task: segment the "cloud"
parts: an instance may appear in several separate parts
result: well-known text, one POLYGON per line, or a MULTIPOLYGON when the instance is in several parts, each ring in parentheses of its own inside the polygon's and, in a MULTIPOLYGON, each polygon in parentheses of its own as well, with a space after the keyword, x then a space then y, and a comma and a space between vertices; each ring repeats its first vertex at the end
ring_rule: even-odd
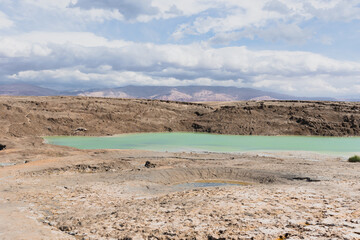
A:
POLYGON ((196 0, 171 1, 167 0, 106 0, 102 1, 88 0, 0 0, 0 83, 15 81, 67 88, 88 88, 106 86, 120 86, 129 84, 162 85, 194 85, 198 84, 255 87, 276 91, 291 92, 295 95, 332 95, 349 93, 358 89, 353 86, 360 86, 360 64, 353 45, 359 36, 358 31, 351 32, 358 25, 360 0, 196 0), (148 30, 158 35, 157 45, 143 33, 148 30), (341 60, 310 52, 322 52, 336 57, 341 60), (303 51, 279 51, 274 49, 295 49, 303 51), (346 61, 351 54, 353 61, 346 61), (333 24, 336 30, 330 30, 333 24))
POLYGON ((126 46, 127 45, 126 41, 117 40, 115 41, 110 41, 105 38, 101 37, 89 32, 32 32, 19 35, 4 37, 0 38, 0 56, 7 57, 21 57, 44 56, 48 56, 53 52, 52 48, 56 49, 56 46, 66 45, 70 46, 89 47, 109 47, 109 48, 126 46))
POLYGON ((320 22, 339 21, 347 22, 359 19, 360 13, 359 0, 306 0, 302 1, 294 0, 186 0, 179 1, 159 0, 56 0, 50 1, 46 0, 1 0, 7 4, 7 9, 19 19, 23 19, 22 24, 29 25, 47 27, 47 30, 59 29, 65 31, 70 28, 75 31, 95 29, 99 26, 90 26, 87 22, 95 22, 99 24, 113 20, 124 23, 135 22, 148 23, 157 19, 159 24, 167 26, 166 20, 172 18, 178 18, 172 22, 178 22, 172 29, 166 29, 166 34, 170 34, 174 41, 190 40, 194 37, 212 38, 211 43, 225 44, 246 38, 259 38, 268 41, 283 41, 301 44, 316 36, 316 30, 308 31, 309 27, 303 27, 310 21, 320 22), (279 32, 277 36, 270 33, 275 30, 279 32), (230 36, 235 36, 234 41, 230 36), (13 9, 18 9, 17 13, 13 9), (19 16, 18 12, 23 12, 19 16), (52 24, 47 24, 48 20, 52 24), (279 30, 274 28, 283 28, 279 30))
MULTIPOLYGON (((227 1, 218 7, 224 10, 222 16, 215 16, 209 15, 196 17, 194 21, 186 25, 182 24, 174 31, 173 36, 177 38, 181 37, 185 37, 188 35, 199 35, 211 33, 215 34, 215 38, 219 35, 229 34, 246 30, 256 31, 256 29, 265 28, 270 23, 276 21, 282 21, 292 16, 289 14, 284 14, 283 11, 272 11, 276 8, 273 5, 271 11, 266 9, 270 8, 267 1, 261 0, 245 1, 239 0, 241 1, 227 1)), ((287 6, 283 4, 285 9, 287 6)))
POLYGON ((77 0, 50 0, 52 1, 44 0, 0 0, 0 8, 7 12, 9 16, 13 16, 15 20, 19 23, 18 26, 23 30, 30 29, 32 30, 49 28, 48 30, 62 29, 62 30, 74 28, 85 27, 87 23, 92 22, 101 23, 112 20, 123 21, 124 17, 119 11, 112 9, 90 9, 70 8, 69 5, 74 4, 77 0))
POLYGON ((19 41, 14 39, 8 38, 0 38, 0 57, 7 58, 29 57, 36 56, 46 56, 50 54, 51 53, 51 49, 44 45, 38 44, 33 44, 29 42, 19 41))
POLYGON ((92 88, 97 87, 103 87, 123 86, 129 84, 129 79, 131 79, 131 85, 174 86, 199 85, 220 86, 241 86, 241 81, 236 81, 232 80, 222 81, 215 80, 208 78, 201 78, 181 80, 171 77, 153 77, 142 73, 129 71, 111 71, 99 73, 87 73, 86 70, 79 70, 84 67, 79 66, 72 68, 67 68, 52 70, 30 71, 26 71, 20 72, 9 77, 9 79, 28 81, 35 83, 44 85, 44 82, 48 79, 53 79, 49 86, 67 83, 68 87, 74 85, 80 88, 88 89, 90 84, 92 88))
POLYGON ((256 38, 261 38, 267 41, 275 42, 280 41, 287 42, 293 44, 300 44, 304 43, 311 38, 312 33, 310 30, 301 28, 295 24, 284 24, 280 23, 273 26, 268 27, 264 28, 248 28, 241 31, 237 31, 221 33, 217 34, 213 37, 208 40, 212 44, 229 44, 232 42, 245 38, 252 39, 256 38))
POLYGON ((0 30, 3 29, 9 28, 13 26, 14 26, 14 22, 13 21, 9 19, 7 15, 0 11, 0 30))
POLYGON ((283 3, 277 0, 273 0, 271 1, 270 1, 265 4, 263 9, 268 11, 272 11, 277 12, 281 14, 287 14, 291 11, 286 4, 283 3))
MULTIPOLYGON (((198 16, 192 21, 186 24, 182 24, 174 31, 172 36, 176 40, 192 35, 196 35, 213 34, 212 42, 221 43, 223 40, 225 43, 232 42, 231 37, 235 36, 234 41, 251 36, 256 36, 263 39, 268 40, 270 33, 275 28, 284 28, 276 31, 279 33, 278 37, 270 37, 274 41, 282 40, 303 43, 303 40, 310 39, 313 32, 300 27, 302 23, 312 20, 317 21, 343 21, 347 22, 360 19, 360 15, 359 0, 353 0, 344 1, 336 0, 330 0, 326 1, 320 0, 306 0, 302 1, 290 0, 263 0, 243 1, 245 0, 233 1, 229 0, 220 2, 216 1, 223 12, 220 16, 215 16, 211 14, 205 16, 198 16), (296 28, 286 28, 292 26, 296 28)), ((203 11, 211 11, 210 8, 203 11)))
POLYGON ((57 39, 57 34, 48 34, 46 39, 42 39, 43 34, 35 31, 34 35, 30 34, 15 36, 6 40, 10 42, 18 42, 9 53, 7 48, 0 48, 4 60, 0 65, 0 77, 9 81, 19 81, 51 86, 55 83, 60 84, 65 88, 93 86, 120 86, 132 84, 147 85, 185 85, 190 84, 227 85, 257 87, 275 91, 291 91, 297 95, 333 93, 340 94, 350 91, 352 85, 360 83, 360 63, 348 61, 340 61, 309 52, 295 51, 253 51, 244 46, 215 48, 199 44, 184 45, 139 43, 120 41, 113 41, 88 33, 76 33, 72 38, 70 33, 63 33, 64 39, 57 39), (80 42, 81 37, 86 37, 89 41, 80 42))
POLYGON ((125 16, 126 19, 135 19, 141 15, 155 15, 159 13, 159 10, 151 5, 151 1, 147 0, 104 0, 100 1, 96 0, 79 0, 75 3, 72 3, 68 6, 73 8, 76 7, 87 10, 92 9, 114 9, 118 10, 121 14, 125 16))
POLYGON ((328 2, 324 1, 317 1, 313 2, 309 1, 304 2, 304 10, 310 14, 314 17, 327 21, 349 21, 356 20, 360 19, 360 9, 358 0, 351 0, 339 1, 333 0, 328 2))
POLYGON ((94 33, 88 32, 30 32, 32 33, 27 33, 11 37, 10 38, 24 41, 30 43, 47 44, 51 43, 52 44, 60 44, 58 45, 68 44, 77 45, 85 47, 119 47, 126 46, 126 41, 120 40, 109 41, 109 40, 103 37, 95 35, 94 33))
MULTIPOLYGON (((66 8, 69 4, 73 4, 73 1, 75 0, 50 0, 52 1, 44 0, 23 0, 21 2, 26 3, 24 4, 34 5, 38 6, 38 7, 51 9, 51 8, 55 9, 66 8)), ((15 2, 18 0, 12 0, 15 2)))

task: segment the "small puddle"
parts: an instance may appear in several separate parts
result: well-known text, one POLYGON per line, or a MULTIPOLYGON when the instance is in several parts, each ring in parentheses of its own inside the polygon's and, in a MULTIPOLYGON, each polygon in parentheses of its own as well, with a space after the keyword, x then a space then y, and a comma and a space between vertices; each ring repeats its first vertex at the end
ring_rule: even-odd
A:
POLYGON ((0 163, 0 167, 13 166, 17 164, 14 163, 0 163))
POLYGON ((182 189, 205 188, 210 187, 235 186, 243 186, 254 185, 251 183, 238 181, 230 180, 198 180, 198 181, 186 183, 177 184, 172 186, 173 188, 182 189))

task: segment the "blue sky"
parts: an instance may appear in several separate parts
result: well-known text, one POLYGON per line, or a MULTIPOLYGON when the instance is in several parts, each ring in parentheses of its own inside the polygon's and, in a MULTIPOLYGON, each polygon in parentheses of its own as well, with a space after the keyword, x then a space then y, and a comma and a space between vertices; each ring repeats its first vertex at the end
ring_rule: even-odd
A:
POLYGON ((26 83, 59 89, 83 89, 132 85, 164 85, 169 86, 196 85, 250 87, 301 96, 356 96, 360 94, 360 0, 184 0, 180 1, 156 0, 0 0, 0 84, 17 83, 26 83))

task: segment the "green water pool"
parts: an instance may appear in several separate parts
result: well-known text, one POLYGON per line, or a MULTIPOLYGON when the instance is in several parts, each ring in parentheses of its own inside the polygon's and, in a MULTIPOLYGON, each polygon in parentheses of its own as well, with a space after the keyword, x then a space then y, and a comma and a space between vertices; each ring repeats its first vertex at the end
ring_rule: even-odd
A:
POLYGON ((360 153, 360 137, 325 137, 303 136, 250 136, 228 135, 223 135, 196 133, 143 133, 139 134, 125 134, 107 137, 91 137, 67 136, 45 137, 45 141, 50 144, 68 146, 83 149, 135 149, 159 151, 170 151, 174 152, 189 151, 229 152, 264 151, 308 151, 322 153, 349 153, 360 153))

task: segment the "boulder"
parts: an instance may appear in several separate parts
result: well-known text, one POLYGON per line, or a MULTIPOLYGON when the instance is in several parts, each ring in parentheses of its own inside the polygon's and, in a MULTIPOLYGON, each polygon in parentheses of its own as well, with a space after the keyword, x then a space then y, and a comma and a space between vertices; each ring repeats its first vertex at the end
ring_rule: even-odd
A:
POLYGON ((145 166, 147 168, 154 168, 157 166, 149 161, 146 161, 145 166))
POLYGON ((78 128, 74 130, 77 132, 84 132, 89 131, 85 128, 83 127, 78 127, 78 128))

